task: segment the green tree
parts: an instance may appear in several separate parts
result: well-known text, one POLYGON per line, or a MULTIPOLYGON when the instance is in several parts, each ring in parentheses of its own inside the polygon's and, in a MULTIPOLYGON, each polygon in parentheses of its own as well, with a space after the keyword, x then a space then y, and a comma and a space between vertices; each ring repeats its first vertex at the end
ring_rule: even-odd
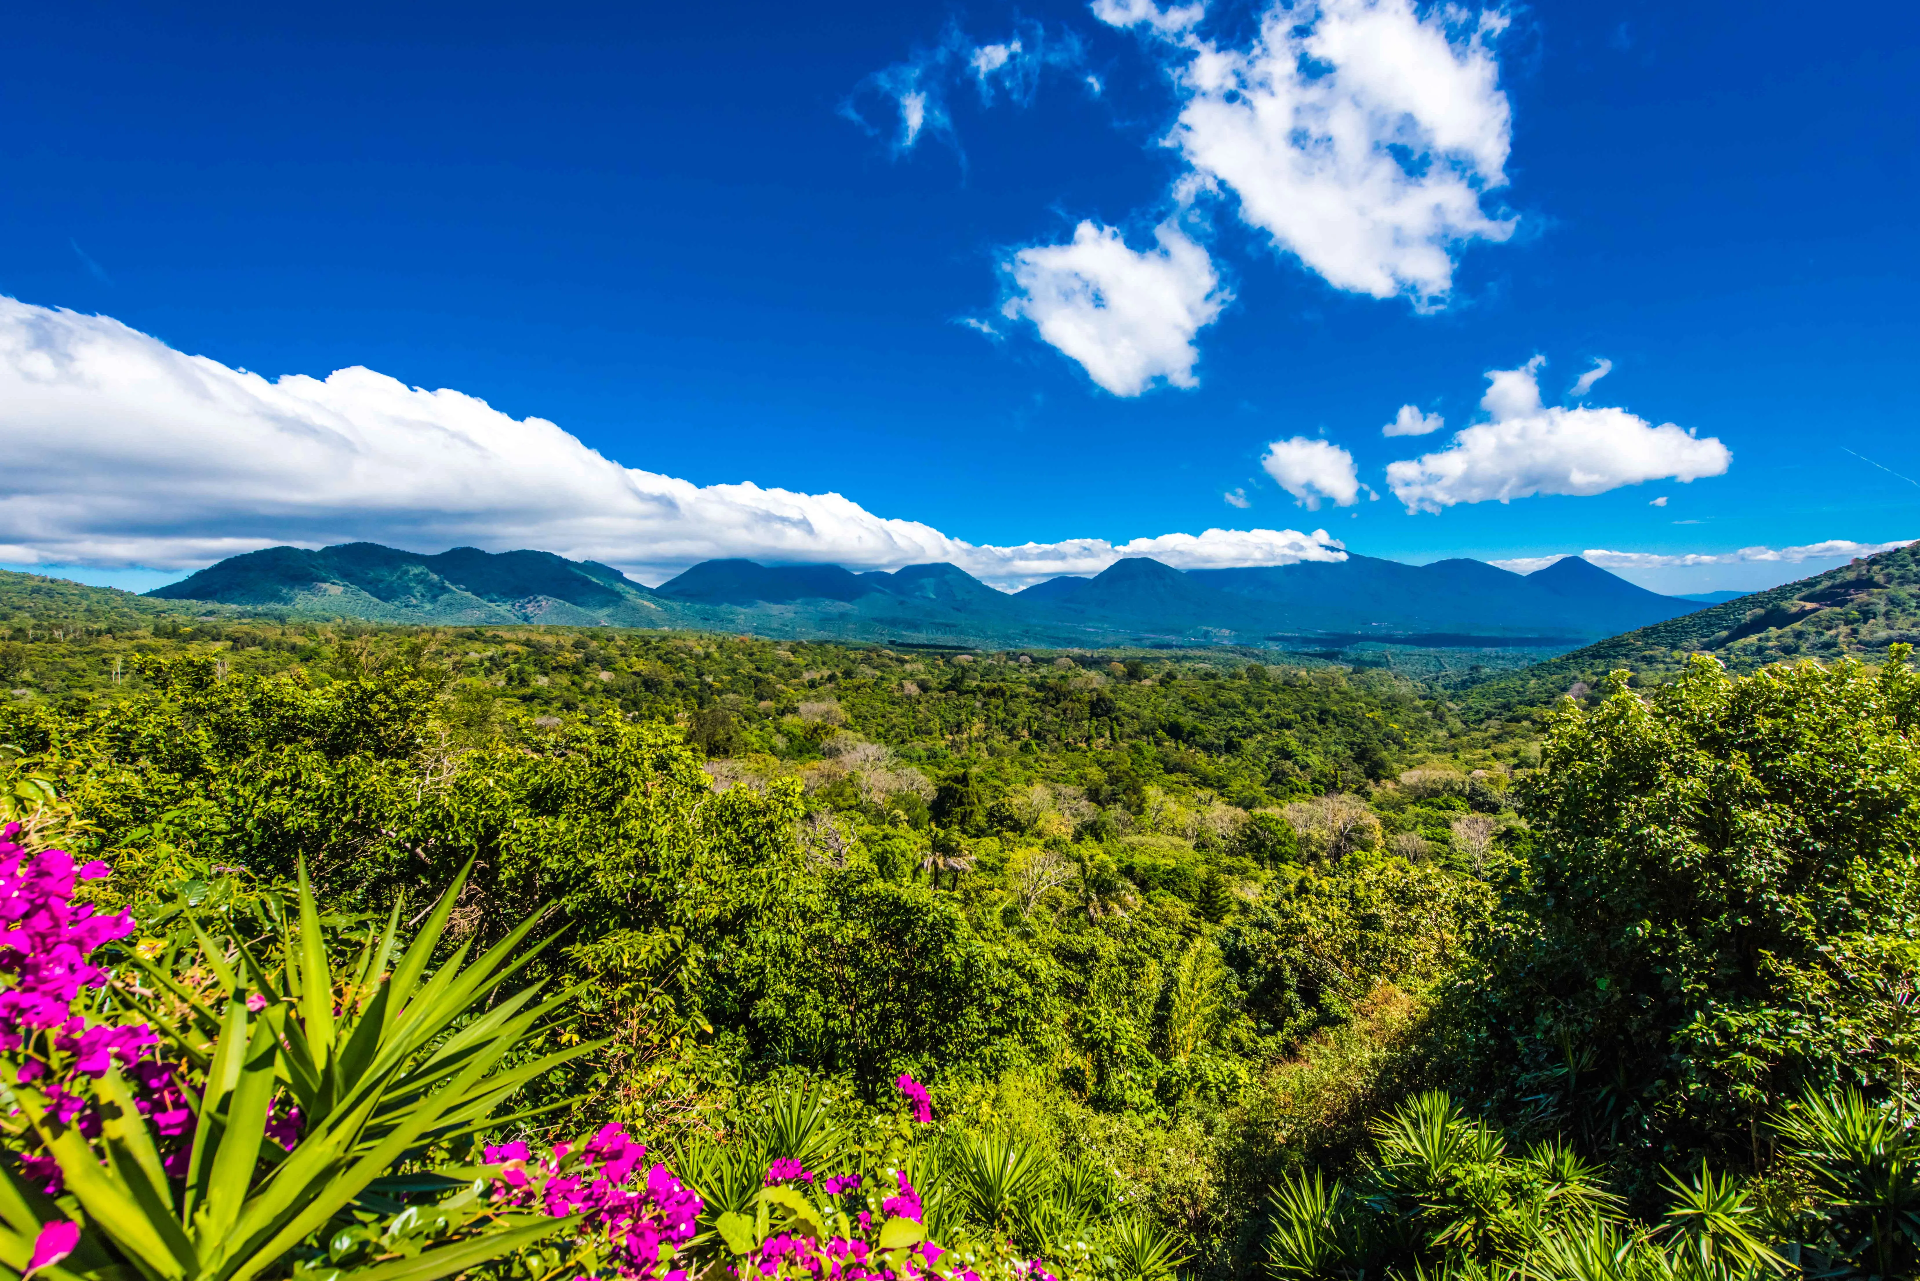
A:
POLYGON ((1488 951, 1489 973, 1469 998, 1483 1089, 1537 1124, 1564 1129, 1639 1166, 1645 1189, 1659 1169, 1713 1151, 1750 1165, 1762 1152, 1761 1114, 1804 1090, 1855 1084, 1881 1095, 1904 1085, 1905 1060, 1885 1050, 1905 1032, 1906 1011, 1894 994, 1912 990, 1920 960, 1920 748, 1914 741, 1920 690, 1903 645, 1884 666, 1776 667, 1739 679, 1699 656, 1675 683, 1642 693, 1616 673, 1610 694, 1590 713, 1567 700, 1553 716, 1540 770, 1521 787, 1532 842, 1488 951))

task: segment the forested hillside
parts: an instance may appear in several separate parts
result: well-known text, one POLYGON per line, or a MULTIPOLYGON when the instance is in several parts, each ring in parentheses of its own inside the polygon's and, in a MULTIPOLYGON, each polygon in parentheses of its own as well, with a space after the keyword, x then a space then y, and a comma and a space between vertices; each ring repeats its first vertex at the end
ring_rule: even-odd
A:
POLYGON ((1609 671, 1628 668, 1644 680, 1679 671, 1693 652, 1709 652, 1734 671, 1752 671, 1766 664, 1810 658, 1828 662, 1844 655, 1867 657, 1883 654, 1889 644, 1920 641, 1920 543, 1871 556, 1812 577, 1723 602, 1688 615, 1635 630, 1476 685, 1463 697, 1463 714, 1475 717, 1549 703, 1576 686, 1597 690, 1609 671))
POLYGON ((523 623, 721 630, 775 637, 951 644, 988 647, 1236 644, 1290 647, 1386 640, 1419 645, 1561 647, 1696 610, 1694 603, 1648 592, 1574 556, 1526 576, 1468 559, 1413 566, 1331 550, 1332 559, 1274 566, 1185 572, 1147 557, 1123 557, 1092 577, 1060 576, 1012 594, 996 590, 952 564, 936 563, 857 573, 833 564, 762 565, 742 558, 704 561, 651 589, 607 566, 537 551, 485 552, 467 546, 431 556, 365 542, 309 550, 280 546, 235 556, 151 593, 156 599, 191 600, 319 618, 448 625, 523 623))
MULTIPOLYGON (((457 1029, 463 1001, 540 982, 558 1004, 508 1004, 473 1025, 475 1112, 401 1152, 377 1196, 317 1186, 308 1268, 498 1268, 501 1276, 661 1275, 654 1256, 784 1275, 797 1237, 878 1252, 944 1242, 904 1271, 1064 1277, 1476 1275, 1525 1263, 1537 1276, 1759 1276, 1777 1258, 1835 1275, 1911 1275, 1912 1240, 1846 1179, 1920 1156, 1910 1125, 1920 760, 1910 745, 1920 686, 1903 664, 1770 673, 1738 682, 1702 664, 1656 694, 1467 725, 1439 692, 1393 671, 1259 663, 1235 656, 909 650, 599 628, 387 629, 169 618, 8 631, 7 804, 33 848, 56 843, 109 875, 70 892, 131 913, 127 945, 96 933, 106 987, 86 1018, 204 1027, 159 1049, 102 1050, 148 1072, 137 1112, 174 1116, 167 1080, 203 1081, 207 1046, 285 1008, 284 1064, 269 1037, 251 1103, 293 1154, 347 1123, 301 1053, 364 1026, 375 951, 475 967, 472 987, 421 986, 457 1029), (511 1189, 560 1187, 580 1157, 630 1171, 634 1138, 667 1163, 620 1213, 555 1255, 511 1189), (478 1176, 510 1200, 472 1203, 452 1193, 478 1176), (1579 1271, 1568 1259, 1618 1256, 1620 1272, 1579 1271)), ((12 1128, 21 1170, 64 1198, 101 1196, 67 1130, 12 1128)), ((52 1043, 15 1073, 54 1072, 77 1109, 114 1106, 77 1055, 52 1043)), ((261 1204, 286 1202, 270 1153, 230 1167, 261 1204)), ((90 1219, 85 1249, 134 1251, 123 1212, 90 1219)), ((175 1131, 154 1131, 154 1184, 191 1155, 175 1131)), ((407 960, 390 981, 428 983, 407 960)))

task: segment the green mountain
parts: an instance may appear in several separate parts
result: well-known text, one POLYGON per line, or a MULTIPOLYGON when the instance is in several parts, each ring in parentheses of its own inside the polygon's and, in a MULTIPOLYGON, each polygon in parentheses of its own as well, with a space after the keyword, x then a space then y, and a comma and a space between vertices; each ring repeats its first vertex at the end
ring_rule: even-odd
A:
POLYGON ((1476 686, 1463 695, 1463 705, 1488 714, 1543 703, 1582 685, 1597 689, 1610 671, 1625 668, 1645 679, 1676 671, 1693 652, 1710 653, 1735 671, 1746 672, 1772 662, 1802 658, 1830 660, 1847 655, 1878 658, 1895 642, 1920 643, 1920 544, 1912 544, 1769 590, 1739 597, 1678 618, 1643 627, 1476 686))
POLYGON ((649 627, 678 624, 680 620, 645 589, 609 567, 591 562, 572 562, 551 553, 526 551, 491 554, 470 547, 434 555, 411 553, 369 543, 352 543, 311 551, 282 546, 237 556, 147 594, 158 599, 215 601, 236 606, 275 607, 299 613, 354 617, 389 623, 408 623, 608 625, 649 627))
POLYGON ((1653 594, 1573 557, 1526 577, 1467 559, 1416 567, 1357 555, 1343 562, 1249 569, 1182 572, 1150 558, 1124 558, 1092 578, 1060 577, 1012 595, 997 591, 950 564, 915 565, 897 571, 856 573, 836 565, 769 566, 742 559, 707 560, 652 590, 606 566, 533 551, 490 553, 467 547, 431 555, 357 542, 313 551, 282 546, 237 556, 149 594, 156 600, 217 602, 231 608, 409 624, 547 624, 700 629, 779 637, 1012 648, 1218 644, 1338 648, 1369 642, 1459 647, 1564 647, 1694 610, 1696 604, 1653 594))

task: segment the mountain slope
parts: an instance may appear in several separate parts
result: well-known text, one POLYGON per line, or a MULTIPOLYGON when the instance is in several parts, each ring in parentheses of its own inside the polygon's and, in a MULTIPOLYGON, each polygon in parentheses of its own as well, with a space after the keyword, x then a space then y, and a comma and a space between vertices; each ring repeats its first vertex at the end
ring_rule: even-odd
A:
POLYGON ((213 601, 236 606, 277 607, 304 613, 346 616, 394 623, 499 623, 536 622, 569 625, 663 626, 677 619, 645 589, 606 566, 534 551, 488 553, 467 547, 433 555, 407 552, 364 542, 308 551, 284 546, 236 556, 146 595, 160 599, 213 601))
POLYGON ((855 573, 835 564, 769 566, 738 558, 701 562, 655 590, 633 583, 611 567, 533 551, 490 553, 467 547, 430 555, 357 542, 313 551, 280 546, 231 558, 149 596, 397 623, 477 624, 526 622, 724 630, 779 636, 991 646, 1157 644, 1188 642, 1347 644, 1362 640, 1468 645, 1567 645, 1692 610, 1694 605, 1649 593, 1575 558, 1526 578, 1472 559, 1413 566, 1369 557, 1280 567, 1182 572, 1150 558, 1124 558, 1092 578, 1060 577, 1012 595, 997 591, 949 563, 914 565, 897 571, 855 573))
POLYGON ((1575 556, 1525 576, 1471 559, 1450 559, 1419 566, 1350 554, 1345 562, 1305 562, 1288 566, 1189 571, 1189 577, 1267 603, 1275 612, 1274 627, 1287 632, 1415 633, 1446 632, 1496 637, 1549 633, 1575 638, 1600 636, 1693 611, 1695 604, 1651 593, 1575 556))
POLYGON ((1579 683, 1598 689, 1608 672, 1623 667, 1646 679, 1677 671, 1692 652, 1710 653, 1735 671, 1749 671, 1772 662, 1805 658, 1827 661, 1850 655, 1870 660, 1883 657, 1889 644, 1920 642, 1920 544, 1911 544, 1773 589, 1744 596, 1616 636, 1515 673, 1490 680, 1465 691, 1460 699, 1464 708, 1488 715, 1550 701, 1579 683))
POLYGON ((1178 636, 1197 630, 1241 632, 1245 641, 1254 641, 1270 625, 1271 613, 1252 602, 1215 589, 1192 576, 1148 557, 1122 558, 1078 588, 1037 594, 1033 588, 1016 598, 1037 612, 1094 626, 1142 629, 1161 636, 1178 636))

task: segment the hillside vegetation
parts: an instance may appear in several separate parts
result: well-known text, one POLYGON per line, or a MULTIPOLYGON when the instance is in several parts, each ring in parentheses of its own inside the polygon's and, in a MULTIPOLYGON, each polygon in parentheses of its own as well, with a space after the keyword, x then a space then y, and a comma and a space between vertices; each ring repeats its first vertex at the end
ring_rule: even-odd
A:
MULTIPOLYGON (((651 1278, 653 1264, 582 1236, 560 1265, 516 1203, 439 1201, 480 1174, 512 1189, 571 1178, 583 1134, 619 1172, 629 1138, 645 1141, 700 1198, 697 1222, 673 1219, 674 1175, 620 1212, 694 1265, 737 1256, 780 1276, 810 1221, 902 1246, 932 1235, 986 1275, 1161 1281, 1177 1269, 1208 1277, 1480 1276, 1525 1265, 1540 1277, 1681 1275, 1691 1240, 1719 1260, 1691 1276, 1758 1277, 1774 1255, 1842 1275, 1911 1275, 1912 1242, 1849 1183, 1861 1165, 1920 1157, 1910 1124, 1920 763, 1910 743, 1920 684, 1896 662, 1734 678, 1698 663, 1655 692, 1469 726, 1431 689, 1391 671, 1249 662, 1229 654, 951 652, 601 628, 378 628, 166 617, 118 627, 9 625, 6 804, 33 821, 28 836, 114 868, 92 895, 140 919, 139 956, 169 957, 208 1011, 242 1005, 231 944, 290 948, 257 957, 268 1011, 282 987, 315 1038, 326 1010, 296 995, 298 879, 308 878, 345 975, 380 920, 430 955, 513 969, 561 999, 489 1046, 505 1082, 481 1128, 410 1150, 380 1195, 326 1202, 310 1263, 339 1242, 334 1267, 507 1256, 503 1276, 542 1278, 555 1266, 651 1278), (1636 1271, 1578 1271, 1579 1251, 1636 1271), (538 908, 545 949, 520 948, 538 908)), ((297 1058, 257 1100, 289 1143, 335 1133, 297 1058)), ((46 1051, 83 1109, 95 1089, 58 1047, 46 1051)), ((81 1159, 9 1130, 33 1162, 81 1159)), ((159 1132, 156 1164, 185 1151, 159 1132)), ((88 1018, 134 1017, 110 1000, 88 1018)))
POLYGON ((1478 720, 1513 709, 1545 705, 1571 690, 1580 694, 1599 689, 1609 671, 1627 669, 1643 682, 1680 671, 1692 652, 1710 653, 1733 671, 1750 672, 1767 664, 1809 658, 1828 662, 1845 655, 1868 657, 1884 654, 1890 644, 1920 641, 1920 543, 1865 558, 1812 577, 1715 605, 1682 617, 1644 627, 1475 685, 1458 698, 1462 715, 1478 720))

